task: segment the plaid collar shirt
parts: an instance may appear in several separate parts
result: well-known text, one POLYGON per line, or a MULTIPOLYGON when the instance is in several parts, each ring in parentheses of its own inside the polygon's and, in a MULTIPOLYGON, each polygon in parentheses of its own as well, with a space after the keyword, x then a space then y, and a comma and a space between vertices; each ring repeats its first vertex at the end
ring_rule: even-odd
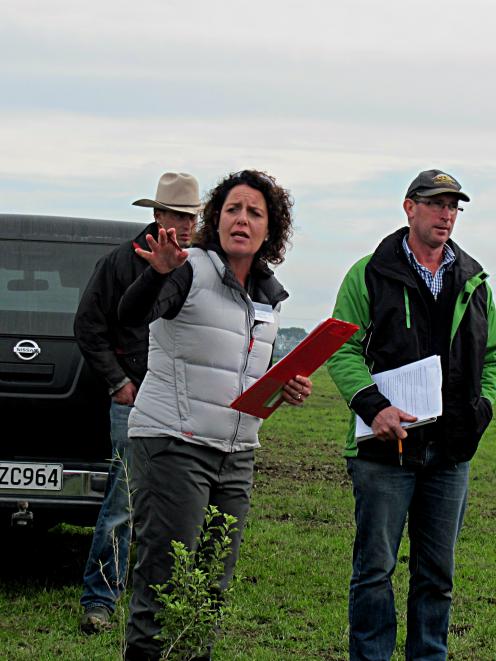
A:
POLYGON ((418 262, 414 254, 409 247, 407 242, 408 234, 406 234, 403 239, 402 245, 409 262, 411 265, 422 278, 433 295, 436 300, 442 289, 443 283, 443 277, 445 272, 454 262, 456 258, 455 254, 449 245, 444 244, 443 251, 443 259, 439 268, 434 275, 424 266, 418 262))

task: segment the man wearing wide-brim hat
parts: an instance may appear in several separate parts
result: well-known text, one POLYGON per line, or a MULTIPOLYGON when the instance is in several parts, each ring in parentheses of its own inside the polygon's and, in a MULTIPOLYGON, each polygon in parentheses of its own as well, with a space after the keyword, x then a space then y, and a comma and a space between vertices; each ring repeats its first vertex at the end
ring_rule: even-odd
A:
POLYGON ((154 208, 154 217, 157 224, 166 229, 175 228, 177 241, 181 247, 187 247, 191 242, 197 215, 201 208, 198 184, 197 180, 190 174, 167 172, 161 176, 158 185, 155 199, 142 198, 132 203, 136 206, 149 207, 154 208))
POLYGON ((150 235, 157 241, 159 228, 175 229, 175 238, 182 249, 188 247, 192 240, 197 215, 201 207, 197 180, 191 174, 168 172, 160 176, 155 199, 138 199, 133 205, 153 208, 154 222, 146 226, 136 238, 125 242, 99 261, 83 295, 75 319, 75 336, 82 353, 89 364, 104 381, 112 398, 110 412, 113 459, 101 508, 83 578, 83 592, 81 603, 85 611, 80 621, 81 630, 89 635, 109 628, 109 621, 126 581, 131 529, 129 517, 130 509, 127 468, 130 457, 127 429, 129 413, 146 372, 148 349, 148 325, 131 328, 118 323, 117 309, 122 294, 148 266, 147 262, 136 254, 135 248, 149 249, 145 236, 150 235))

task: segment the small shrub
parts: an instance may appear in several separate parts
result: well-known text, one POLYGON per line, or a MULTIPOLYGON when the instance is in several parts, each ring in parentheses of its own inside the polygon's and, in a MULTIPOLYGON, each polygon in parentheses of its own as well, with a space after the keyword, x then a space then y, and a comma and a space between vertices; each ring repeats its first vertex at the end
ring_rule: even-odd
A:
POLYGON ((227 600, 232 588, 220 591, 220 581, 224 573, 224 562, 231 552, 231 533, 235 531, 236 517, 221 512, 214 506, 209 506, 206 510, 204 526, 197 539, 198 545, 196 550, 190 550, 182 542, 172 541, 170 554, 173 559, 171 577, 165 584, 151 586, 155 591, 162 608, 155 616, 161 627, 161 631, 157 638, 163 642, 163 652, 162 659, 186 661, 206 653, 209 647, 213 644, 221 623, 230 608, 227 600))

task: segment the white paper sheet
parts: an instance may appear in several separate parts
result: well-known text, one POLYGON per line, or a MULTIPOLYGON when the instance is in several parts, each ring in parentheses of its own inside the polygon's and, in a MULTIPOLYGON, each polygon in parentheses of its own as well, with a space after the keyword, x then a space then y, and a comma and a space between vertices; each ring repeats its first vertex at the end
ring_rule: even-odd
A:
MULTIPOLYGON (((398 368, 379 373, 372 376, 381 393, 390 400, 391 404, 412 415, 417 416, 418 420, 413 423, 401 423, 406 428, 411 427, 435 421, 436 417, 442 414, 442 396, 441 392, 442 380, 442 374, 440 356, 431 356, 398 368)), ((358 441, 373 437, 372 429, 357 415, 356 420, 356 437, 358 441)))

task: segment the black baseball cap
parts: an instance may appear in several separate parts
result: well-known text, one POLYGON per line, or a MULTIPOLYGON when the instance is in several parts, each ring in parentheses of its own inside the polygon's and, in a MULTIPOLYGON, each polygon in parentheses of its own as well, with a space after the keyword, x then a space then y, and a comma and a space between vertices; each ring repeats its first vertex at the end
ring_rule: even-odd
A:
POLYGON ((408 189, 405 198, 410 198, 415 195, 427 197, 445 193, 451 193, 457 195, 459 199, 469 202, 470 198, 466 194, 461 191, 461 184, 452 176, 440 170, 433 169, 420 172, 417 177, 413 180, 408 189))

